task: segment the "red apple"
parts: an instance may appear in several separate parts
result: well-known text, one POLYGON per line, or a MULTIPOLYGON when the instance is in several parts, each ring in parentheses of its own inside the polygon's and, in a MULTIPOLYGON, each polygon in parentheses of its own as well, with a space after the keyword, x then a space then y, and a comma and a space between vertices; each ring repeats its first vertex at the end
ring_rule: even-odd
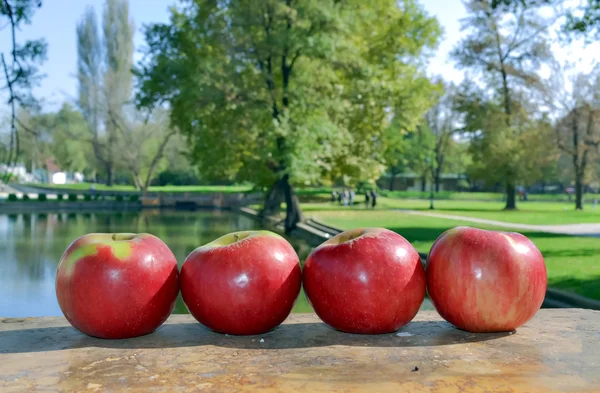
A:
POLYGON ((529 321, 540 308, 545 296, 547 281, 546 268, 542 254, 530 240, 522 234, 491 231, 467 227, 457 227, 442 234, 435 242, 428 256, 426 268, 428 294, 433 304, 441 316, 449 322, 461 329, 473 332, 495 332, 512 331, 529 321))
POLYGON ((293 248, 283 237, 268 231, 242 231, 228 234, 194 250, 186 259, 181 270, 181 289, 183 299, 189 311, 200 323, 213 330, 222 333, 240 335, 251 335, 265 333, 280 325, 287 317, 292 309, 301 287, 301 273, 298 256, 293 248))
POLYGON ((56 291, 58 302, 65 317, 76 329, 90 336, 113 339, 134 337, 150 333, 160 326, 168 317, 174 308, 179 289, 177 261, 170 249, 158 238, 149 234, 138 234, 118 233, 116 234, 87 234, 74 241, 63 254, 58 265, 56 280, 56 291))
POLYGON ((305 262, 303 270, 303 284, 305 292, 317 315, 326 323, 334 328, 345 332, 371 334, 394 332, 409 323, 417 313, 424 299, 425 293, 425 274, 418 253, 406 239, 392 231, 381 228, 361 228, 340 233, 314 249, 305 262))

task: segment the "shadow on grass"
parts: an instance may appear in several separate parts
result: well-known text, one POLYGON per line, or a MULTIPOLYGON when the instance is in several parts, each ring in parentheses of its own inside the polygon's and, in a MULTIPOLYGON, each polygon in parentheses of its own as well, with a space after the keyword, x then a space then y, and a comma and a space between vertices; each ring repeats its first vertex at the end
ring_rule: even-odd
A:
MULTIPOLYGON (((403 236, 410 242, 430 242, 434 241, 444 232, 451 228, 447 227, 390 227, 389 229, 403 236)), ((563 238, 568 236, 564 235, 541 232, 523 232, 523 234, 535 242, 535 239, 546 238, 563 238)), ((600 248, 595 250, 594 249, 584 250, 587 253, 589 250, 590 254, 583 254, 580 256, 589 255, 600 254, 600 248)), ((564 252, 571 251, 575 253, 583 250, 567 250, 564 252)), ((478 225, 472 225, 476 227, 478 225)), ((600 246, 600 240, 598 245, 600 246)))
POLYGON ((600 300, 600 276, 592 276, 584 278, 565 277, 550 279, 548 283, 550 287, 553 287, 564 291, 573 292, 586 297, 597 300, 600 300))
MULTIPOLYGON (((600 255, 600 247, 598 248, 577 249, 567 250, 554 250, 544 251, 543 254, 545 258, 554 257, 585 257, 596 256, 600 255)), ((600 238, 599 240, 599 246, 600 244, 600 238)))

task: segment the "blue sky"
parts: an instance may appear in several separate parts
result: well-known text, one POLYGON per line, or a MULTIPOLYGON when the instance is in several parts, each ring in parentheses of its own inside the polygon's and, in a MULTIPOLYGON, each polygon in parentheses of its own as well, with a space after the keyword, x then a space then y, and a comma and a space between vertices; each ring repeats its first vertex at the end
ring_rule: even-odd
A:
MULTIPOLYGON (((88 6, 93 6, 100 17, 105 0, 44 0, 42 8, 38 9, 34 17, 31 25, 25 25, 18 34, 18 40, 33 39, 41 37, 45 38, 48 44, 48 57, 41 69, 46 76, 34 91, 35 96, 42 99, 44 107, 50 109, 58 108, 64 100, 69 100, 76 95, 77 87, 76 76, 76 36, 75 29, 77 23, 88 6)), ((130 0, 130 14, 134 21, 137 29, 134 39, 136 48, 143 44, 143 38, 139 30, 143 24, 154 22, 168 22, 168 6, 173 4, 173 0, 130 0)), ((5 29, 0 32, 0 51, 8 53, 10 41, 9 29, 5 29)))
MULTIPOLYGON (((46 110, 57 109, 63 101, 74 99, 77 89, 75 76, 76 68, 76 43, 75 26, 87 6, 93 6, 100 15, 104 0, 45 0, 43 7, 36 12, 31 25, 24 26, 18 35, 20 40, 43 37, 48 41, 48 58, 41 69, 46 76, 33 92, 41 100, 46 110)), ((431 61, 428 71, 432 74, 441 74, 447 79, 457 81, 462 78, 462 73, 454 68, 453 64, 448 59, 448 53, 461 37, 460 20, 467 14, 461 0, 420 0, 424 7, 431 15, 437 17, 445 32, 436 55, 431 61)), ((134 20, 137 29, 134 39, 136 48, 143 46, 143 37, 139 30, 141 26, 148 23, 168 21, 168 8, 175 0, 130 0, 130 14, 134 20)), ((587 55, 594 57, 592 53, 600 53, 597 48, 589 48, 585 51, 572 45, 569 52, 560 53, 559 56, 575 58, 587 55)), ((3 29, 0 33, 0 51, 6 53, 9 49, 10 40, 9 29, 3 29)), ((5 113, 7 107, 0 107, 0 113, 5 113)))

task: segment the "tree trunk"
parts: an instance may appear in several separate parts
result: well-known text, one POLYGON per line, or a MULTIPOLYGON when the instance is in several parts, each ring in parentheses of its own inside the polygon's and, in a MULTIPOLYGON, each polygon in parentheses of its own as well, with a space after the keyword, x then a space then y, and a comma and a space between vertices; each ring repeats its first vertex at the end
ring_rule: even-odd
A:
POLYGON ((110 162, 106 164, 106 185, 109 186, 109 187, 113 185, 113 172, 112 165, 110 162))
POLYGON ((438 168, 436 168, 434 176, 435 190, 436 193, 439 193, 440 189, 441 177, 441 172, 438 165, 438 168))
POLYGON ((166 135, 161 144, 157 152, 153 158, 148 171, 145 182, 143 183, 143 187, 142 192, 146 192, 150 186, 154 170, 159 161, 163 156, 165 148, 167 145, 170 139, 177 132, 173 131, 166 135))
POLYGON ((141 177, 138 172, 133 172, 132 175, 134 185, 137 191, 141 191, 143 187, 143 183, 141 177))
POLYGON ((422 176, 421 179, 421 192, 423 192, 423 194, 426 190, 426 176, 422 176))
POLYGON ((282 197, 281 179, 278 179, 271 187, 267 193, 265 199, 264 205, 262 210, 261 215, 263 219, 276 214, 279 213, 282 197))
POLYGON ((394 191, 395 182, 396 174, 397 173, 393 172, 392 171, 389 186, 389 191, 394 191))
POLYGON ((289 182, 289 175, 284 175, 282 178, 276 181, 267 193, 263 210, 261 214, 263 219, 267 217, 272 216, 279 213, 280 207, 282 201, 286 202, 286 215, 284 221, 285 232, 290 233, 302 219, 302 215, 299 201, 292 187, 289 182))
POLYGON ((583 196, 584 192, 583 187, 583 177, 581 173, 576 173, 575 190, 575 206, 576 210, 583 210, 583 196))
POLYGON ((514 181, 513 181, 508 180, 506 186, 506 203, 505 210, 515 210, 516 208, 516 189, 514 181))
POLYGON ((282 180, 283 189, 286 205, 286 216, 284 224, 286 234, 290 233, 294 229, 295 229, 298 223, 302 221, 302 215, 299 201, 292 187, 289 183, 289 176, 285 174, 282 180))

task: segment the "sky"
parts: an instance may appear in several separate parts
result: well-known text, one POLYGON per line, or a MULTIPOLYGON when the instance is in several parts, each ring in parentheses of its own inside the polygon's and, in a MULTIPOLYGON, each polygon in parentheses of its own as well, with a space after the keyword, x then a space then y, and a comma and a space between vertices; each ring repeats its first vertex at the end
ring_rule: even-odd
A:
MULTIPOLYGON (((73 101, 77 91, 76 70, 76 40, 75 27, 86 7, 92 6, 100 16, 104 0, 45 0, 42 8, 37 10, 31 25, 25 25, 18 34, 19 41, 44 37, 48 44, 47 60, 40 69, 46 76, 34 90, 34 95, 40 99, 45 110, 56 110, 65 100, 73 101)), ((467 14, 461 0, 420 0, 427 12, 438 19, 444 30, 444 35, 435 56, 431 60, 427 73, 441 75, 446 79, 458 82, 462 79, 462 72, 456 69, 447 55, 461 38, 461 21, 467 14)), ((137 50, 143 46, 143 37, 140 30, 143 25, 154 22, 168 22, 168 8, 175 0, 130 0, 130 14, 134 21, 136 28, 134 43, 137 50)), ((568 49, 556 48, 559 57, 576 59, 582 57, 588 60, 595 58, 594 53, 600 53, 597 47, 584 49, 576 45, 571 45, 568 49)), ((0 51, 7 53, 10 49, 10 40, 9 29, 3 29, 0 33, 0 51)), ((0 108, 0 114, 8 110, 5 106, 0 108)), ((4 103, 6 94, 0 97, 4 103)), ((138 52, 136 60, 141 58, 138 52)))

